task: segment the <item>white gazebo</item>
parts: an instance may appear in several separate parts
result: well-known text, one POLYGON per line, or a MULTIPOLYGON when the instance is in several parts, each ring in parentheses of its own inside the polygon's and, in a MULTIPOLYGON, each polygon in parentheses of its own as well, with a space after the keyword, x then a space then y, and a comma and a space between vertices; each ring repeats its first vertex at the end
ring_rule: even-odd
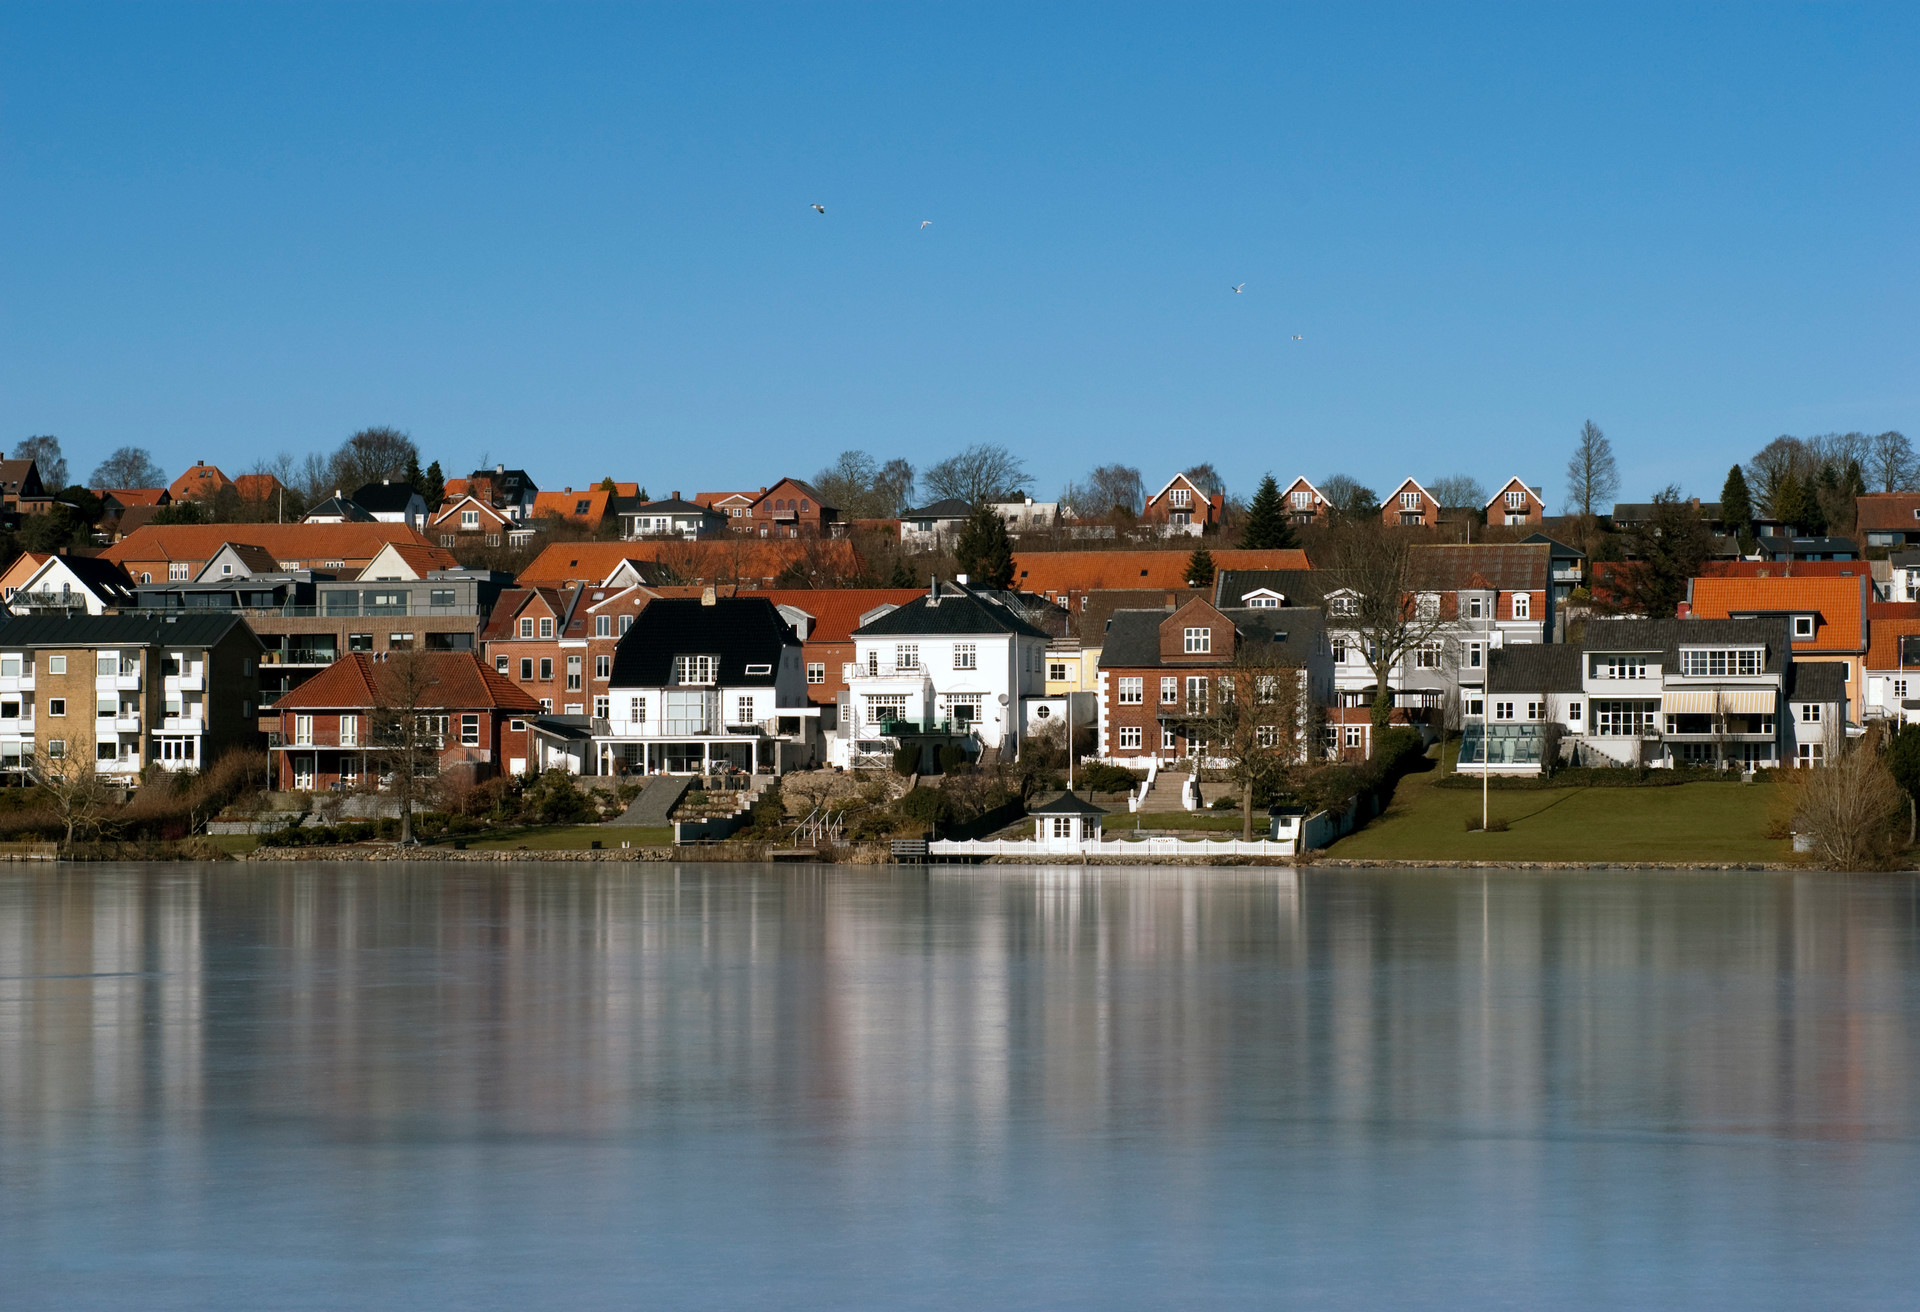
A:
POLYGON ((1086 850, 1088 844, 1098 843, 1101 839, 1102 821, 1106 811, 1068 791, 1063 793, 1040 805, 1029 808, 1029 813, 1036 821, 1035 838, 1043 852, 1078 852, 1086 850))

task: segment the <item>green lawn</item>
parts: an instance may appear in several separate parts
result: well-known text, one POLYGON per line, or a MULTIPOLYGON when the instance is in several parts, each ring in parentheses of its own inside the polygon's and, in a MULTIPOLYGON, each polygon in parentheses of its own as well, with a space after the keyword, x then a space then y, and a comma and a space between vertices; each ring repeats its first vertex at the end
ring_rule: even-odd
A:
MULTIPOLYGON (((673 841, 672 827, 577 825, 487 833, 466 838, 468 848, 475 850, 515 850, 523 847, 532 850, 588 849, 597 840, 606 848, 617 848, 623 841, 638 846, 670 845, 673 841)), ((451 845, 453 839, 442 839, 441 845, 451 845)))
POLYGON ((1468 832, 1464 821, 1482 813, 1479 792, 1435 787, 1438 770, 1404 777, 1389 808, 1369 825, 1332 845, 1327 855, 1344 858, 1543 860, 1604 863, 1634 861, 1783 861, 1791 858, 1789 841, 1765 838, 1771 785, 1710 782, 1646 788, 1577 788, 1490 792, 1489 816, 1509 821, 1508 832, 1468 832))
MULTIPOLYGON (((1139 830, 1217 831, 1237 835, 1243 823, 1239 811, 1158 812, 1128 813, 1123 809, 1105 817, 1104 832, 1107 837, 1124 837, 1124 833, 1133 831, 1137 820, 1139 830)), ((1266 807, 1255 807, 1254 816, 1255 837, 1265 836, 1269 826, 1266 807)))

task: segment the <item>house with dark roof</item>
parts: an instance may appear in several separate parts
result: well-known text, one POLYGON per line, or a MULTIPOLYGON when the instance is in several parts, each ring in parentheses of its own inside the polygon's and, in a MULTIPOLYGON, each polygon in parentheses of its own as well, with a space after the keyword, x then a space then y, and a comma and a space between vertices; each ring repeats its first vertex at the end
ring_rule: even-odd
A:
POLYGON ((377 522, 398 523, 417 529, 425 526, 428 510, 425 500, 421 493, 404 480, 385 479, 364 485, 353 492, 352 501, 377 522))
POLYGON ((343 493, 337 490, 335 494, 311 508, 303 517, 301 522, 314 524, 378 523, 375 516, 343 493))
POLYGON ((490 470, 476 470, 466 477, 449 480, 444 489, 444 500, 451 501, 471 495, 503 512, 508 518, 519 523, 533 517, 539 489, 524 469, 509 469, 500 463, 490 470))
POLYGON ((694 540, 719 534, 729 526, 727 516, 719 510, 683 499, 677 490, 667 499, 633 504, 618 512, 622 537, 629 540, 658 537, 694 540))
POLYGON ((1860 549, 1852 539, 1838 536, 1799 536, 1771 535, 1757 538, 1757 550, 1761 559, 1774 564, 1805 562, 1850 562, 1860 560, 1860 549))
POLYGON ((279 789, 293 792, 346 791, 379 786, 395 767, 382 748, 398 739, 385 729, 397 716, 411 714, 426 726, 438 773, 478 782, 504 771, 518 774, 531 757, 529 723, 539 711, 537 703, 509 681, 496 676, 469 651, 419 654, 396 659, 360 652, 348 654, 281 698, 274 708, 279 727, 270 753, 279 789))
POLYGON ((1591 620, 1578 643, 1504 648, 1492 653, 1483 699, 1470 696, 1463 707, 1463 740, 1457 768, 1465 773, 1538 773, 1547 751, 1584 765, 1755 769, 1823 764, 1846 737, 1847 684, 1835 663, 1796 661, 1787 622, 1776 618, 1745 619, 1591 620))
POLYGON ((1868 547, 1887 547, 1920 546, 1920 492, 1867 493, 1856 498, 1856 530, 1868 547))
POLYGON ((47 557, 9 596, 6 607, 16 614, 40 611, 97 615, 134 606, 136 598, 134 585, 122 567, 95 557, 58 555, 47 557))
POLYGON ((53 505, 53 491, 44 487, 35 461, 31 459, 0 459, 0 510, 17 514, 43 513, 53 505))
POLYGON ((1028 618, 1028 604, 1017 595, 936 579, 912 601, 871 614, 852 632, 856 653, 837 712, 837 732, 830 749, 832 764, 851 766, 882 763, 900 746, 915 742, 929 748, 944 742, 995 758, 1017 755, 1032 700, 1045 697, 1044 662, 1049 633, 1028 618))
POLYGON ((900 518, 900 536, 903 543, 919 548, 931 549, 957 538, 972 513, 971 505, 959 498, 946 498, 923 507, 904 511, 900 518))
POLYGON ((64 615, 41 613, 0 622, 0 772, 58 775, 83 763, 115 781, 132 783, 148 763, 169 770, 201 769, 232 749, 259 747, 259 642, 241 619, 231 614, 163 615, 138 614, 64 615))
POLYGON ((1197 757, 1209 764, 1225 763, 1208 754, 1220 741, 1217 717, 1223 682, 1230 683, 1238 666, 1257 664, 1294 672, 1300 686, 1296 732, 1302 757, 1314 747, 1305 739, 1315 715, 1333 696, 1333 669, 1324 618, 1316 608, 1218 607, 1202 597, 1191 597, 1175 608, 1114 611, 1099 659, 1098 754, 1112 762, 1136 768, 1197 757))
POLYGON ((641 609, 614 650, 608 689, 610 708, 603 727, 596 722, 594 770, 601 774, 708 773, 724 770, 779 774, 818 762, 819 710, 808 703, 801 641, 773 603, 761 596, 719 597, 709 588, 698 598, 657 597, 641 609))

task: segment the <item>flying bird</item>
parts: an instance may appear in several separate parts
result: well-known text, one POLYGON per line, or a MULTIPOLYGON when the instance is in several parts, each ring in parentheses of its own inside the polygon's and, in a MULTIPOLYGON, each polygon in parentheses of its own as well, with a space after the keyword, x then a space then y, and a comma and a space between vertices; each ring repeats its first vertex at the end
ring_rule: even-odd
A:
POLYGON ((1291 340, 1295 341, 1299 341, 1303 340, 1303 335, 1292 335, 1291 340))
POLYGON ((826 213, 825 206, 815 203, 810 207, 817 212, 823 215, 826 213))
POLYGON ((931 226, 933 221, 929 220, 923 220, 919 226, 922 230, 926 227, 931 226))
POLYGON ((1241 294, 1246 284, 1243 282, 1232 287, 1231 290, 1236 294, 1241 294))

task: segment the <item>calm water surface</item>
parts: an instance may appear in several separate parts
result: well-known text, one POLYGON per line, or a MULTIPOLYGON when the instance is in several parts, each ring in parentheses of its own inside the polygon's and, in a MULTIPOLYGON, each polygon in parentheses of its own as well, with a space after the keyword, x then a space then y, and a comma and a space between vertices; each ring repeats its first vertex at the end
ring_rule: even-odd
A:
POLYGON ((1920 906, 1912 881, 1811 876, 1324 874, 1262 871, 799 873, 744 867, 227 866, 0 873, 0 1306, 11 1308, 1573 1307, 1884 1308, 1920 1305, 1920 906))

